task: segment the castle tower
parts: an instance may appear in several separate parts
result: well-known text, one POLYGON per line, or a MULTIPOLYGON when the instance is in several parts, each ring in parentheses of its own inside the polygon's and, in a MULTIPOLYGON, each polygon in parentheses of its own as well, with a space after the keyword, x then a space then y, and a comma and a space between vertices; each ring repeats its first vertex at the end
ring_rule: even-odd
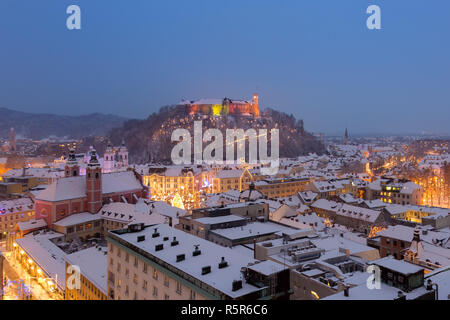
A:
POLYGON ((79 176, 79 173, 80 169, 77 161, 75 155, 75 150, 72 148, 70 151, 68 159, 66 162, 65 169, 65 177, 72 177, 79 176))
POLYGON ((118 160, 120 164, 121 167, 128 167, 128 151, 125 145, 124 141, 122 141, 122 144, 119 149, 118 154, 118 160))
POLYGON ((9 144, 9 148, 10 152, 15 152, 17 151, 16 142, 14 127, 10 129, 9 144))
POLYGON ((260 116, 259 107, 259 98, 257 93, 254 93, 252 99, 253 113, 255 117, 259 117, 260 116))
POLYGON ((87 205, 87 211, 91 213, 97 213, 101 209, 102 203, 102 176, 101 167, 98 161, 96 151, 92 150, 91 158, 86 169, 86 183, 87 205))
POLYGON ((104 158, 103 165, 104 172, 108 173, 112 172, 115 164, 114 163, 114 151, 110 143, 108 143, 108 145, 104 154, 104 158))

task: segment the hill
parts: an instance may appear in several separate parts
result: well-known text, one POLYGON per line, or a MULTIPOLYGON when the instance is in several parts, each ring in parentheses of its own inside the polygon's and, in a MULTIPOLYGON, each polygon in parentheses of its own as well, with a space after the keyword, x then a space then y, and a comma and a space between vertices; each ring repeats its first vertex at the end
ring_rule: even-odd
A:
POLYGON ((203 120, 203 130, 210 128, 216 128, 221 130, 224 137, 226 129, 267 129, 278 128, 280 139, 280 157, 294 157, 314 152, 321 155, 325 150, 322 144, 311 134, 305 131, 302 120, 296 120, 294 116, 271 109, 263 111, 260 118, 256 118, 245 116, 221 116, 217 117, 198 114, 189 114, 186 109, 181 106, 167 106, 154 113, 144 120, 130 120, 125 122, 122 127, 110 131, 109 137, 113 144, 117 145, 124 139, 129 151, 132 162, 139 163, 156 162, 171 163, 170 153, 176 142, 171 142, 171 135, 174 130, 180 128, 189 129, 193 138, 193 125, 195 120, 203 120))
POLYGON ((5 138, 9 137, 10 128, 14 128, 17 136, 21 137, 36 139, 42 139, 51 136, 74 138, 79 138, 87 136, 100 136, 105 135, 113 128, 120 126, 128 119, 113 115, 96 113, 87 115, 77 116, 69 116, 50 114, 39 114, 22 112, 0 107, 0 136, 5 138))

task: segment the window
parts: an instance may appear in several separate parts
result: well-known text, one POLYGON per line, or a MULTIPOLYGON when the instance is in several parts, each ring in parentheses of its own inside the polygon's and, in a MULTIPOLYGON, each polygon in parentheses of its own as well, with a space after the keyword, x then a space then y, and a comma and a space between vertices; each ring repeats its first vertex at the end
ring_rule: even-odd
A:
POLYGON ((127 252, 125 256, 125 261, 128 262, 129 262, 129 255, 127 252))
POLYGON ((166 275, 164 279, 164 285, 167 287, 169 287, 169 277, 166 275))
POLYGON ((121 252, 120 248, 118 248, 117 253, 117 257, 121 257, 121 252))
POLYGON ((176 291, 180 296, 182 293, 182 286, 180 282, 177 282, 177 287, 176 291))
POLYGON ((137 269, 138 265, 138 259, 136 256, 134 259, 134 267, 136 267, 137 269))
POLYGON ((117 265, 117 272, 120 272, 121 268, 121 264, 119 262, 117 265))
POLYGON ((145 263, 143 263, 143 272, 146 273, 147 273, 147 264, 145 263))
POLYGON ((154 286, 153 289, 153 296, 156 297, 158 296, 158 288, 154 286))
POLYGON ((170 299, 169 295, 165 294, 164 299, 166 300, 170 300, 170 299))
POLYGON ((153 277, 156 281, 158 278, 158 274, 156 269, 154 269, 153 272, 153 277))
POLYGON ((195 300, 196 298, 196 292, 191 289, 190 292, 190 300, 195 300))
POLYGON ((133 281, 136 285, 138 282, 138 278, 137 274, 134 274, 133 279, 133 281))
POLYGON ((144 280, 143 283, 143 289, 146 290, 147 290, 147 286, 148 284, 146 280, 144 280))

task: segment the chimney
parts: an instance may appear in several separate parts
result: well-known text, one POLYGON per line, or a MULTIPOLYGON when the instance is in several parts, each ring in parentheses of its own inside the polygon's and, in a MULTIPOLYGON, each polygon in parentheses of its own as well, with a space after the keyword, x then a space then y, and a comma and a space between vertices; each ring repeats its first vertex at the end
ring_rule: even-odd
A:
POLYGON ((345 297, 349 297, 349 288, 350 290, 349 286, 346 285, 344 289, 344 295, 345 297))

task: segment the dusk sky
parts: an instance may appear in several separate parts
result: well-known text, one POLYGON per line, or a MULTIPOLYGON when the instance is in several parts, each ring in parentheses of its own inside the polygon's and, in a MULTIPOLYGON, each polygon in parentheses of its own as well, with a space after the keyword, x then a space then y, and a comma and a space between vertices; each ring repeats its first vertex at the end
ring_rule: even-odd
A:
POLYGON ((44 0, 0 0, 0 106, 27 112, 78 115, 96 112, 115 114, 132 118, 145 118, 162 106, 178 103, 181 99, 222 98, 250 99, 254 92, 259 93, 261 108, 271 107, 304 119, 306 129, 315 133, 342 134, 347 126, 350 133, 450 133, 450 0, 419 1, 338 0, 179 0, 175 1, 125 0, 44 0), (69 31, 66 27, 66 9, 71 3, 81 6, 82 29, 69 31), (366 8, 372 4, 381 6, 381 30, 368 30, 366 26, 366 8))

